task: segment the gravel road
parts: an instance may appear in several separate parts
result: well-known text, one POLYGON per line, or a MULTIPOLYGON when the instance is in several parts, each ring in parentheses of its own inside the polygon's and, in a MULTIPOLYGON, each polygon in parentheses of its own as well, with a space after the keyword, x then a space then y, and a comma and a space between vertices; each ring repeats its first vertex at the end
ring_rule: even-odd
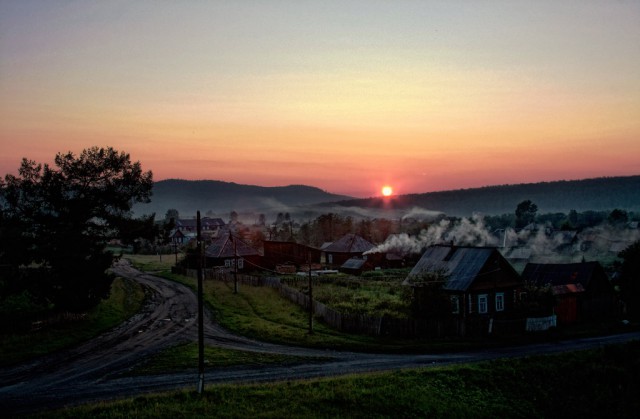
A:
MULTIPOLYGON (((196 365, 193 371, 152 376, 127 376, 123 374, 134 368, 153 354, 178 343, 197 341, 197 298, 189 288, 177 283, 137 271, 122 259, 112 268, 116 274, 137 281, 145 288, 148 298, 142 311, 118 327, 84 344, 18 365, 0 370, 0 412, 5 416, 31 412, 100 400, 114 399, 153 392, 191 387, 195 390, 198 379, 196 365)), ((640 332, 601 337, 472 352, 431 355, 393 355, 327 351, 285 346, 261 342, 229 333, 208 318, 205 322, 205 344, 234 349, 293 355, 331 357, 324 363, 312 362, 291 366, 238 367, 207 371, 204 378, 207 384, 237 382, 262 382, 338 375, 350 373, 441 365, 577 350, 640 339, 640 332)))

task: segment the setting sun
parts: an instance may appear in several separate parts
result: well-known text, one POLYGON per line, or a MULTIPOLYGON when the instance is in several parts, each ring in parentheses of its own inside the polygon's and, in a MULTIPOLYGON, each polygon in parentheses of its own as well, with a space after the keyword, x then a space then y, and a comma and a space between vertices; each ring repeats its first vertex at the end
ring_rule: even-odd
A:
POLYGON ((381 191, 383 196, 385 196, 387 197, 392 195, 393 191, 393 190, 391 186, 383 186, 381 191))

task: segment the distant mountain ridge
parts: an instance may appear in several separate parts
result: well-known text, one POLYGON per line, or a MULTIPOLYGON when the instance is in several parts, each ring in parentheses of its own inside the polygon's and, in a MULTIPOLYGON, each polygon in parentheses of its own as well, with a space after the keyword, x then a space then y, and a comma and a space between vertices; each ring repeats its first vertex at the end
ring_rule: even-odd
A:
POLYGON ((134 211, 137 215, 155 213, 157 218, 162 218, 168 209, 177 209, 182 216, 195 216, 196 211, 200 210, 203 215, 207 212, 220 213, 228 213, 232 211, 251 211, 264 212, 281 210, 286 211, 288 207, 310 205, 332 201, 338 201, 354 198, 348 196, 329 193, 319 188, 305 185, 295 185, 272 187, 267 187, 212 180, 194 180, 169 179, 160 181, 154 183, 153 192, 150 204, 135 204, 134 211))
POLYGON ((390 198, 372 198, 347 200, 330 204, 346 207, 375 208, 383 208, 399 210, 418 207, 457 216, 469 216, 475 213, 480 213, 496 215, 514 212, 518 203, 528 199, 534 202, 539 208, 538 213, 565 212, 574 209, 578 211, 622 209, 636 212, 640 211, 640 175, 621 177, 607 177, 579 180, 545 182, 525 184, 504 185, 417 194, 402 195, 390 198))
POLYGON ((380 197, 361 199, 327 192, 317 187, 298 185, 267 187, 212 180, 200 180, 196 181, 173 179, 159 181, 154 184, 151 204, 137 204, 133 207, 136 215, 156 213, 156 218, 162 218, 168 209, 177 209, 182 216, 193 217, 198 209, 203 213, 227 214, 231 211, 264 213, 285 212, 299 212, 316 213, 348 211, 348 208, 370 210, 371 217, 384 216, 391 210, 396 214, 418 208, 440 212, 454 216, 469 216, 474 213, 495 214, 513 213, 518 203, 528 199, 537 205, 540 213, 597 210, 611 210, 617 208, 629 211, 640 212, 640 175, 623 177, 607 177, 579 180, 544 182, 524 184, 489 186, 478 188, 401 195, 388 198, 380 197))

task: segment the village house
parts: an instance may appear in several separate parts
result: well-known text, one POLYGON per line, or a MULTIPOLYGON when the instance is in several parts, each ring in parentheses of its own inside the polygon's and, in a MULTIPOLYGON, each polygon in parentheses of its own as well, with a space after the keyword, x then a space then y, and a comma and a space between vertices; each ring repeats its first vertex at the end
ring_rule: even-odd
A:
MULTIPOLYGON (((442 280, 441 290, 450 300, 450 316, 468 320, 479 317, 491 319, 505 319, 515 310, 523 287, 523 282, 519 275, 497 249, 492 247, 473 247, 436 245, 427 249, 403 283, 414 287, 414 292, 419 292, 425 281, 442 280)), ((431 304, 426 300, 424 304, 431 304)))
POLYGON ((321 250, 309 246, 289 241, 263 241, 264 255, 264 262, 266 267, 274 270, 276 266, 283 265, 292 265, 299 267, 310 263, 319 265, 321 257, 321 250))
POLYGON ((615 291, 606 273, 599 262, 588 262, 584 261, 579 263, 555 264, 527 263, 521 277, 526 281, 538 287, 550 286, 556 299, 556 304, 554 308, 559 324, 570 324, 575 322, 609 318, 615 313, 616 303, 615 291))
MULTIPOLYGON (((225 226, 224 222, 221 218, 217 218, 203 217, 201 220, 201 229, 203 233, 216 233, 225 226)), ((194 219, 181 219, 175 220, 175 229, 183 233, 187 233, 191 232, 195 233, 197 229, 197 221, 194 217, 194 219)))
POLYGON ((322 248, 324 258, 323 262, 328 265, 334 267, 339 267, 345 263, 348 260, 354 257, 364 259, 363 254, 376 246, 358 235, 350 233, 344 236, 338 240, 322 248))
POLYGON ((224 234, 212 242, 205 250, 205 255, 206 267, 223 267, 229 269, 235 269, 236 263, 238 271, 249 271, 254 270, 262 265, 262 257, 258 251, 236 236, 229 234, 224 234))

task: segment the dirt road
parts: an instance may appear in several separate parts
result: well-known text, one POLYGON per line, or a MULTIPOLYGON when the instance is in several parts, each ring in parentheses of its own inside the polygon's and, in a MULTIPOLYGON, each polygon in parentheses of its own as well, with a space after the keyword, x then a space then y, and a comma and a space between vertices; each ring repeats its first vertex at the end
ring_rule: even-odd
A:
MULTIPOLYGON (((152 392, 182 388, 196 388, 197 370, 182 373, 140 377, 131 377, 124 374, 158 351, 182 342, 197 342, 197 302, 195 293, 181 284, 139 272, 122 260, 113 269, 118 275, 136 280, 144 287, 148 295, 147 303, 141 312, 113 330, 79 346, 12 367, 0 370, 0 411, 3 415, 30 412, 99 400, 112 399, 152 392)), ((583 349, 640 338, 639 332, 620 335, 466 353, 429 355, 392 355, 326 351, 292 347, 260 342, 231 334, 206 318, 205 323, 206 344, 241 350, 305 356, 332 357, 328 362, 311 362, 293 366, 242 367, 210 371, 205 376, 206 383, 239 382, 257 382, 336 375, 348 373, 470 362, 499 358, 558 352, 583 349)))

